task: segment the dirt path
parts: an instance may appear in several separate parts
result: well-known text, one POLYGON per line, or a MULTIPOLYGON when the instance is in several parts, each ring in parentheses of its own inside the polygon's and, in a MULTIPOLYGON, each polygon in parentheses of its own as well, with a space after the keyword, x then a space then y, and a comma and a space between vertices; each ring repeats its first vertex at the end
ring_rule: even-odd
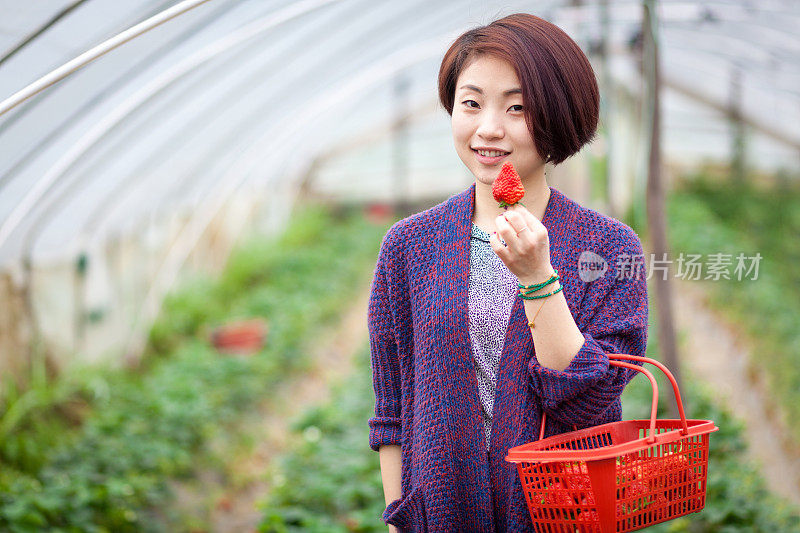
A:
MULTIPOLYGON (((250 447, 239 449, 232 456, 232 463, 225 464, 226 480, 220 477, 220 468, 198 472, 196 481, 190 485, 177 483, 173 486, 183 524, 187 522, 186 516, 195 516, 196 527, 190 527, 191 532, 238 533, 255 531, 262 515, 257 506, 269 489, 268 469, 273 458, 285 450, 290 441, 289 425, 293 418, 312 405, 323 403, 329 397, 330 386, 351 372, 353 355, 368 340, 367 315, 369 292, 368 286, 357 298, 338 323, 320 331, 310 358, 314 365, 303 376, 286 383, 273 392, 269 401, 264 402, 238 425, 246 435, 246 441, 253 443, 250 447)), ((227 451, 225 441, 211 445, 227 451)))
POLYGON ((706 382, 731 410, 738 417, 745 423, 750 456, 760 465, 769 489, 800 506, 800 460, 782 445, 781 432, 765 407, 768 403, 762 386, 751 378, 747 366, 752 350, 744 337, 706 306, 703 289, 688 282, 675 283, 676 327, 687 335, 681 346, 682 360, 688 365, 694 375, 706 382))

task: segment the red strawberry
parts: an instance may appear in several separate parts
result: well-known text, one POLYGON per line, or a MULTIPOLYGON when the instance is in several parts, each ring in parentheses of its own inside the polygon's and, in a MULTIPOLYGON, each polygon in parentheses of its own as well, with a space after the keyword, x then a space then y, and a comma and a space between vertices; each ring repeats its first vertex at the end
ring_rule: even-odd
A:
POLYGON ((567 484, 569 488, 573 490, 586 491, 591 491, 591 482, 589 476, 585 474, 577 474, 565 479, 565 484, 567 484))
POLYGON ((669 453, 662 459, 662 467, 667 473, 667 484, 672 484, 685 483, 694 481, 695 475, 692 466, 691 458, 687 454, 669 453))
POLYGON ((540 505, 547 507, 566 507, 576 505, 566 486, 560 482, 555 482, 547 486, 546 492, 540 494, 539 499, 540 505))
POLYGON ((580 503, 581 505, 590 506, 594 506, 595 504, 594 492, 587 492, 586 494, 582 496, 580 503))
POLYGON ((668 517, 669 513, 669 501, 664 494, 658 494, 655 501, 654 505, 655 509, 654 514, 656 519, 663 519, 668 517))
POLYGON ((630 510, 637 510, 645 508, 652 502, 652 496, 648 495, 649 490, 647 484, 637 481, 630 484, 625 491, 625 498, 627 501, 630 510))
POLYGON ((516 203, 524 197, 525 191, 520 178, 513 166, 509 163, 504 163, 498 176, 494 181, 492 185, 492 191, 494 199, 500 203, 500 207, 505 207, 510 206, 516 203))

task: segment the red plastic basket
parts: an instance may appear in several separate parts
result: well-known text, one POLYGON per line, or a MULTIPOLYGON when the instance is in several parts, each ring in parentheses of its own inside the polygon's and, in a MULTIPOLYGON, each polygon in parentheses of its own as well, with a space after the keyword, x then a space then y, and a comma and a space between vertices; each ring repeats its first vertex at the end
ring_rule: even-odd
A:
POLYGON ((687 420, 676 381, 667 368, 659 362, 648 358, 623 354, 609 354, 610 364, 645 373, 654 388, 650 419, 621 421, 561 434, 543 439, 545 418, 543 414, 539 440, 510 449, 505 461, 516 463, 535 531, 544 532, 627 532, 702 510, 705 504, 709 440, 709 434, 719 429, 710 420, 687 420), (656 420, 658 389, 654 376, 645 368, 621 360, 648 362, 660 368, 671 382, 677 401, 680 419, 656 420))

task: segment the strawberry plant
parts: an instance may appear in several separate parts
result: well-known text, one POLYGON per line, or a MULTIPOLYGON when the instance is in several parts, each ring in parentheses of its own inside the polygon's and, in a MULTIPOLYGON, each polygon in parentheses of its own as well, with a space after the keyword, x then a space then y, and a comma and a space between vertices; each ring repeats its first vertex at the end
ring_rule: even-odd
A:
POLYGON ((800 331, 797 324, 800 319, 800 270, 796 266, 800 260, 800 214, 800 188, 795 185, 782 187, 763 187, 748 183, 739 184, 727 182, 716 183, 701 174, 685 178, 682 189, 671 195, 667 208, 672 254, 676 258, 681 254, 698 254, 704 258, 716 253, 729 254, 733 261, 728 278, 705 280, 707 273, 703 270, 699 283, 703 283, 710 305, 751 338, 759 353, 770 355, 749 363, 753 372, 766 378, 768 390, 773 397, 769 408, 777 413, 795 447, 800 450, 800 331), (740 278, 733 272, 740 252, 749 257, 760 255, 757 279, 754 272, 740 278))
POLYGON ((286 233, 276 240, 247 240, 233 255, 221 280, 197 280, 168 300, 152 332, 147 362, 136 372, 96 368, 62 377, 69 387, 44 382, 33 394, 23 393, 5 397, 0 410, 0 428, 8 428, 7 438, 0 440, 0 531, 19 532, 47 531, 114 532, 171 531, 183 529, 167 522, 173 497, 167 480, 191 475, 197 465, 217 458, 206 444, 229 428, 228 424, 270 393, 277 381, 289 379, 307 364, 307 345, 319 325, 330 321, 360 287, 359 282, 371 274, 377 247, 386 228, 371 226, 358 215, 346 214, 338 219, 318 207, 295 215, 286 233), (222 357, 210 347, 205 331, 216 322, 232 315, 263 316, 271 323, 270 340, 262 352, 248 359, 222 357), (83 415, 70 426, 59 416, 80 399, 83 415))

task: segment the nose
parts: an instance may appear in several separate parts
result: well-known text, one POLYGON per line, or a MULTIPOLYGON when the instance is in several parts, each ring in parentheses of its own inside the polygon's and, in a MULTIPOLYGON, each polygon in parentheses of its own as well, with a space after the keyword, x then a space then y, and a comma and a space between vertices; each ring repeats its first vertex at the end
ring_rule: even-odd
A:
POLYGON ((484 139, 496 139, 504 137, 504 127, 502 121, 501 115, 496 112, 486 110, 482 115, 479 124, 475 134, 484 139))

